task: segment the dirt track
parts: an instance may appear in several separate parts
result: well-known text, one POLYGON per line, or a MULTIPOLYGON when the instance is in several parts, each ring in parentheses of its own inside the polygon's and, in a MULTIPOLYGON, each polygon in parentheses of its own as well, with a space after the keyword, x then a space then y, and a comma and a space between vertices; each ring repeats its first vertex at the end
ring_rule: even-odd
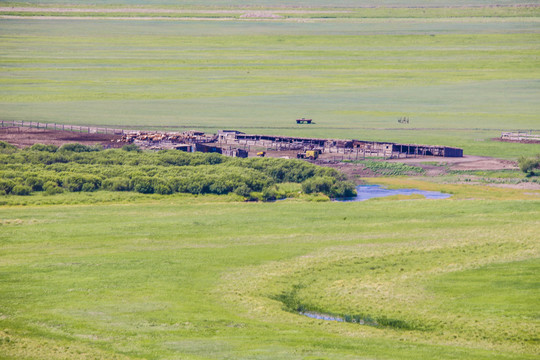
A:
POLYGON ((497 170, 518 169, 516 162, 508 160, 488 157, 465 155, 460 158, 423 157, 388 160, 392 162, 399 162, 411 165, 415 165, 425 167, 427 171, 430 168, 441 168, 441 166, 425 164, 426 162, 431 163, 435 162, 447 165, 445 166, 452 170, 497 170))
POLYGON ((108 147, 121 147, 123 143, 116 143, 116 140, 122 137, 118 135, 106 134, 92 134, 66 131, 41 129, 21 127, 0 128, 0 141, 5 141, 20 148, 28 147, 36 143, 49 144, 60 146, 66 143, 80 143, 86 145, 102 145, 108 147))

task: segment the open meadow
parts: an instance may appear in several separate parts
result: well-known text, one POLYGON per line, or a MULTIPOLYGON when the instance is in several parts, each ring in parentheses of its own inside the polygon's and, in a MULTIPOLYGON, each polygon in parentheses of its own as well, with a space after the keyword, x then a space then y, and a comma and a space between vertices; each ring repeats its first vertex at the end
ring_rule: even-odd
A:
MULTIPOLYGON (((472 186, 452 200, 375 200, 359 203, 285 201, 274 203, 239 203, 222 196, 154 196, 111 200, 107 194, 69 194, 70 199, 81 198, 81 204, 0 208, 1 277, 0 296, 0 358, 5 359, 331 359, 438 359, 532 359, 538 357, 538 254, 539 200, 519 200, 518 193, 501 189, 489 190, 472 186), (298 314, 299 310, 362 318, 371 325, 317 320, 298 314), (86 206, 85 199, 102 198, 103 202, 86 206)), ((64 194, 40 198, 62 203, 64 194)))
MULTIPOLYGON (((519 144, 502 144, 492 141, 505 130, 539 130, 539 18, 540 8, 480 8, 482 16, 468 16, 468 9, 457 9, 455 14, 447 14, 444 9, 430 9, 424 18, 422 9, 394 9, 388 14, 379 9, 352 9, 352 14, 330 13, 318 18, 299 18, 308 14, 290 14, 295 18, 267 19, 234 19, 151 18, 162 14, 147 14, 148 19, 108 18, 91 14, 85 18, 39 16, 4 18, 0 22, 0 115, 2 119, 120 127, 182 130, 193 129, 214 132, 220 129, 235 129, 250 133, 314 137, 329 137, 431 144, 463 147, 466 154, 514 157, 539 153, 539 147, 519 144), (298 126, 293 121, 299 117, 314 118, 313 126, 298 126), (401 124, 396 121, 404 115, 410 118, 410 124, 401 124)), ((233 16, 219 13, 198 16, 233 16)))
POLYGON ((119 0, 116 14, 109 1, 55 0, 28 0, 23 4, 0 1, 0 119, 171 131, 237 129, 248 133, 389 141, 463 147, 465 154, 504 158, 509 168, 456 168, 442 160, 427 158, 408 164, 368 159, 334 165, 336 169, 359 165, 371 179, 350 171, 351 180, 452 194, 448 199, 429 200, 420 195, 399 195, 360 202, 341 202, 328 199, 355 189, 338 171, 295 160, 261 158, 233 159, 214 154, 190 154, 176 151, 142 152, 135 145, 103 151, 89 145, 38 145, 22 150, 0 141, 0 360, 219 359, 381 359, 538 359, 540 352, 540 194, 538 172, 525 175, 510 160, 540 154, 540 145, 492 141, 506 130, 540 131, 540 6, 518 6, 516 1, 463 0, 450 2, 441 0, 336 0, 330 9, 323 0, 301 0, 292 9, 282 0, 254 0, 246 11, 263 11, 245 19, 241 1, 182 1, 119 0), (315 125, 295 125, 295 118, 313 118, 315 125), (410 117, 410 124, 397 123, 402 116, 410 117))

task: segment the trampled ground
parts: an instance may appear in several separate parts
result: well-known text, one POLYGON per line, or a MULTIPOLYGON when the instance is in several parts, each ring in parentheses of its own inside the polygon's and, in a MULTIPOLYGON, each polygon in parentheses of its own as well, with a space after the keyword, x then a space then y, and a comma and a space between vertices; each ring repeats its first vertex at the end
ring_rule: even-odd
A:
POLYGON ((122 136, 107 134, 92 134, 68 131, 27 128, 18 127, 16 128, 0 128, 0 141, 5 141, 20 148, 25 148, 37 143, 42 144, 50 144, 58 146, 69 143, 78 143, 86 145, 100 145, 104 147, 116 147, 124 145, 116 143, 115 140, 120 139, 122 136))

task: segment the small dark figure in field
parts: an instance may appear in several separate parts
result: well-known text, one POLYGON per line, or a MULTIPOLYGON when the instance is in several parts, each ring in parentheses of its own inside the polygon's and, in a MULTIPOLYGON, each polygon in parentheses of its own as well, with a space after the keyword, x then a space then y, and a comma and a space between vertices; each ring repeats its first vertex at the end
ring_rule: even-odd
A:
POLYGON ((398 119, 398 123, 407 124, 409 124, 409 117, 401 117, 398 119))

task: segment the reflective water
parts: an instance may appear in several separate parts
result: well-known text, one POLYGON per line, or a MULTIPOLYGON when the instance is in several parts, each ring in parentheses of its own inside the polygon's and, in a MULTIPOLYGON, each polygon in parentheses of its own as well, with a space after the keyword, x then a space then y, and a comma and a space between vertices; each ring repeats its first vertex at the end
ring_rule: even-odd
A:
POLYGON ((351 198, 337 199, 339 201, 364 201, 372 198, 392 196, 395 195, 410 195, 417 194, 425 196, 425 198, 430 199, 445 199, 450 197, 453 195, 434 191, 426 191, 414 189, 388 189, 383 187, 379 185, 360 185, 356 187, 357 192, 357 196, 355 198, 351 198))
POLYGON ((300 314, 311 318, 323 320, 333 321, 344 322, 344 319, 340 317, 323 314, 312 312, 300 312, 300 314))

